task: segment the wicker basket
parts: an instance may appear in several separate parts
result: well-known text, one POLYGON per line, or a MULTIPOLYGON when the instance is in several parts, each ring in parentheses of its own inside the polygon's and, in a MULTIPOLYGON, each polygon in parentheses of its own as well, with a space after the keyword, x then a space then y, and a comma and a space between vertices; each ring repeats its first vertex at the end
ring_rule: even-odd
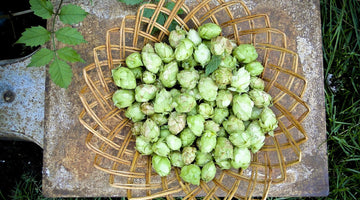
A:
POLYGON ((176 196, 191 198, 198 196, 214 199, 220 197, 246 199, 250 199, 254 196, 267 197, 270 185, 284 182, 286 178, 286 167, 301 162, 301 150, 299 146, 307 140, 307 135, 301 123, 310 111, 308 106, 302 99, 307 83, 298 66, 298 54, 287 49, 286 35, 281 31, 270 27, 269 17, 265 14, 257 14, 253 15, 242 1, 235 1, 225 2, 221 0, 213 1, 207 0, 201 1, 190 9, 183 0, 175 1, 175 6, 172 11, 164 7, 165 0, 161 0, 158 5, 150 4, 145 4, 140 7, 136 16, 126 16, 123 20, 120 27, 107 30, 106 45, 94 48, 94 63, 83 69, 86 85, 80 92, 80 98, 84 107, 78 119, 89 132, 85 142, 87 147, 95 153, 94 167, 110 175, 109 182, 112 187, 120 188, 127 191, 127 198, 149 199, 159 197, 172 198, 176 196), (179 175, 179 169, 173 167, 171 175, 161 178, 152 170, 150 157, 140 155, 134 148, 135 139, 130 130, 132 123, 123 114, 123 110, 116 108, 111 99, 113 93, 117 88, 112 81, 111 70, 120 64, 124 64, 126 56, 135 51, 140 51, 144 44, 164 41, 169 33, 168 28, 173 19, 185 29, 196 28, 204 23, 211 22, 219 24, 223 29, 222 35, 235 40, 239 43, 250 43, 255 46, 259 54, 258 61, 262 62, 265 68, 261 76, 266 84, 265 90, 273 97, 273 109, 279 122, 279 127, 275 132, 275 136, 266 138, 265 144, 259 152, 253 155, 250 167, 245 170, 219 170, 214 180, 208 183, 201 182, 200 186, 194 186, 182 181, 179 175), (160 12, 169 16, 163 26, 155 21, 160 12), (147 18, 142 16, 145 9, 155 10, 152 18, 147 18), (177 15, 179 9, 183 10, 183 14, 177 15), (155 35, 153 29, 157 29, 155 35))

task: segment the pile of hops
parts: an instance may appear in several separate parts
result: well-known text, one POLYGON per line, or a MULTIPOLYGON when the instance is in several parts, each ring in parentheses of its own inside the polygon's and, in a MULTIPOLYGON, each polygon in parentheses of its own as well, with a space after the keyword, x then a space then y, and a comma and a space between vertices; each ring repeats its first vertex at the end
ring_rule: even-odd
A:
POLYGON ((126 66, 120 66, 112 71, 113 81, 119 88, 113 95, 112 99, 116 107, 126 109, 125 114, 133 123, 132 132, 136 137, 136 149, 143 155, 152 155, 152 165, 155 171, 161 176, 167 176, 170 172, 172 166, 181 168, 181 177, 184 181, 198 186, 201 180, 207 182, 212 180, 216 174, 216 165, 221 169, 246 169, 251 161, 251 152, 256 153, 264 144, 266 134, 272 135, 278 124, 274 113, 269 107, 272 103, 270 95, 264 91, 264 81, 258 77, 263 71, 264 67, 256 60, 258 56, 255 47, 249 44, 242 44, 237 46, 235 42, 219 35, 222 30, 218 25, 209 22, 199 27, 197 31, 192 29, 187 32, 179 28, 171 32, 168 39, 169 43, 146 44, 141 51, 130 54, 126 59, 126 66))

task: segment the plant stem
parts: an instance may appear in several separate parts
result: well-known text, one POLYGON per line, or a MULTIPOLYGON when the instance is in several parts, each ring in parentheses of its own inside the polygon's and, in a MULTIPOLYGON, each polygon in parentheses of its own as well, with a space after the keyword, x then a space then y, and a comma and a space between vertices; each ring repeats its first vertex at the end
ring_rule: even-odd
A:
POLYGON ((54 16, 52 22, 52 27, 51 31, 52 41, 53 50, 55 53, 55 57, 56 55, 56 50, 55 35, 55 27, 56 19, 58 15, 62 5, 63 1, 64 0, 60 0, 60 2, 54 14, 54 16))

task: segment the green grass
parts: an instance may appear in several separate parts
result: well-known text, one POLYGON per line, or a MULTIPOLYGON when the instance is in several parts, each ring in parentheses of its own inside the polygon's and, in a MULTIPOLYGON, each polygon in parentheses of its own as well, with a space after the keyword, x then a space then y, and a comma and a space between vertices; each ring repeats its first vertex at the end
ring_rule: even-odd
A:
MULTIPOLYGON (((360 89, 359 85, 360 65, 360 25, 358 16, 360 16, 360 0, 345 0, 341 1, 331 0, 321 0, 321 10, 323 41, 324 66, 327 124, 327 137, 329 170, 330 192, 329 197, 311 198, 287 198, 291 199, 360 199, 360 112, 360 89)), ((26 183, 23 185, 19 184, 13 195, 27 195, 36 199, 44 199, 39 193, 39 185, 36 181, 36 184, 26 183), (25 188, 33 192, 24 192, 25 188)), ((287 199, 285 198, 268 198, 274 200, 287 199)))
POLYGON ((360 149, 359 145, 360 135, 360 96, 359 92, 360 58, 360 29, 359 25, 360 7, 360 2, 357 0, 346 0, 342 1, 328 0, 322 0, 321 3, 323 42, 324 60, 324 67, 327 125, 329 173, 330 189, 330 193, 327 199, 360 199, 360 189, 359 185, 360 181, 360 149))

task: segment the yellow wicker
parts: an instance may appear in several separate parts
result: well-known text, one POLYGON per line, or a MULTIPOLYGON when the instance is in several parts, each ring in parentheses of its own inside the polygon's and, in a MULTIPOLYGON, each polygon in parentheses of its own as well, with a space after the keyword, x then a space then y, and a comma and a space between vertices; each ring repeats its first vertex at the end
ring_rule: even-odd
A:
POLYGON ((309 107, 302 99, 306 86, 306 80, 301 74, 301 69, 298 65, 298 56, 295 52, 288 50, 286 35, 281 31, 271 27, 269 17, 265 14, 252 14, 242 1, 234 1, 226 2, 222 0, 212 1, 208 0, 200 1, 190 9, 183 0, 175 1, 175 6, 172 11, 164 7, 165 0, 161 0, 158 4, 144 4, 139 8, 136 16, 126 16, 119 27, 107 30, 106 45, 95 47, 94 52, 94 62, 82 70, 86 84, 79 93, 84 108, 79 117, 80 122, 89 132, 85 142, 87 147, 95 153, 94 166, 109 175, 109 182, 111 186, 125 190, 128 198, 143 199, 150 199, 158 197, 165 197, 169 199, 179 196, 192 199, 196 196, 202 196, 206 199, 219 199, 219 197, 246 199, 250 199, 254 196, 266 198, 271 184, 284 182, 286 178, 286 167, 301 162, 301 150, 299 146, 307 140, 307 135, 301 124, 310 111, 309 107), (150 157, 140 155, 134 148, 135 139, 130 130, 132 123, 124 116, 123 111, 115 107, 111 99, 113 93, 117 88, 114 84, 111 77, 111 70, 121 64, 125 64, 125 57, 134 51, 140 51, 144 44, 164 41, 169 33, 168 28, 173 19, 186 30, 197 27, 204 23, 211 22, 219 24, 223 29, 222 35, 235 40, 238 44, 245 43, 250 43, 255 46, 259 54, 258 61, 262 62, 265 68, 261 76, 266 83, 265 90, 272 95, 274 104, 272 108, 276 114, 279 124, 274 137, 267 137, 265 144, 259 152, 253 155, 250 167, 245 170, 219 170, 214 180, 208 183, 203 182, 197 187, 183 182, 179 176, 179 169, 173 167, 171 175, 161 178, 152 170, 150 157), (164 25, 160 25, 156 20, 160 12, 169 16, 164 25), (145 9, 151 9, 155 12, 151 18, 142 17, 145 9), (176 15, 179 8, 185 12, 180 15, 176 15), (155 27, 158 31, 153 35, 155 27))

